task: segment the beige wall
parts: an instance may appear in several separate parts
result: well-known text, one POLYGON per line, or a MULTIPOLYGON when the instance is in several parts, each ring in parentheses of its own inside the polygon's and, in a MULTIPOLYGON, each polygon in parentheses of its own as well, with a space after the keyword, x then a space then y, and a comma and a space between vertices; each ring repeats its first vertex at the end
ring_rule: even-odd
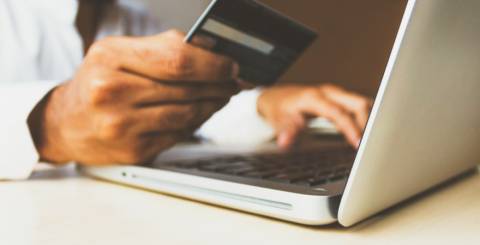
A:
POLYGON ((185 31, 189 29, 204 9, 208 4, 210 0, 141 0, 146 3, 155 14, 169 27, 174 27, 185 31))
POLYGON ((307 82, 311 83, 322 82, 335 82, 355 90, 371 95, 375 94, 383 73, 406 4, 406 0, 298 0, 292 1, 270 0, 262 0, 285 13, 307 24, 316 30, 319 35, 316 42, 282 80, 288 82, 307 82))
MULTIPOLYGON (((285 82, 305 82, 309 83, 326 82, 335 82, 355 90, 371 95, 375 94, 385 66, 407 0, 269 0, 261 0, 268 4, 312 27, 318 31, 319 37, 317 41, 313 46, 281 80, 285 82)), ((149 3, 162 19, 172 26, 178 27, 185 30, 189 28, 210 0, 144 0, 149 3)))

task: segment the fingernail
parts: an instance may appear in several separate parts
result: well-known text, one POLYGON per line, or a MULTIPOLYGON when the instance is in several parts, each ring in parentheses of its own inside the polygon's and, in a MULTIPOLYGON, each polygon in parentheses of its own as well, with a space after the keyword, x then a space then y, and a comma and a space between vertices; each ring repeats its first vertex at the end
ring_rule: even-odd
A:
POLYGON ((283 132, 279 134, 278 139, 278 143, 281 148, 285 149, 289 147, 291 143, 290 134, 287 132, 283 132))
POLYGON ((236 63, 234 63, 232 67, 232 76, 234 79, 238 78, 238 77, 240 73, 240 66, 236 63))
POLYGON ((287 133, 281 133, 278 138, 278 141, 281 146, 287 145, 286 144, 288 140, 288 136, 287 133))
POLYGON ((361 144, 361 140, 358 140, 356 146, 357 150, 359 148, 361 144))

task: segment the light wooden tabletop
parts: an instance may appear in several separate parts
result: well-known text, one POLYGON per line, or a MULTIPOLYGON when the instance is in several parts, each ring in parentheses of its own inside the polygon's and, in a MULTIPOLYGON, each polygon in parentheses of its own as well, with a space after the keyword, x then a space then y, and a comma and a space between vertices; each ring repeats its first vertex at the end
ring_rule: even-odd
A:
POLYGON ((306 227, 185 200, 90 179, 77 175, 72 168, 54 170, 45 169, 36 173, 31 180, 20 182, 0 182, 0 244, 5 245, 40 244, 51 245, 100 244, 104 245, 139 244, 145 245, 154 244, 178 245, 185 244, 277 244, 427 244, 480 244, 480 175, 476 174, 444 186, 381 214, 357 226, 347 229, 334 225, 323 227, 306 227))

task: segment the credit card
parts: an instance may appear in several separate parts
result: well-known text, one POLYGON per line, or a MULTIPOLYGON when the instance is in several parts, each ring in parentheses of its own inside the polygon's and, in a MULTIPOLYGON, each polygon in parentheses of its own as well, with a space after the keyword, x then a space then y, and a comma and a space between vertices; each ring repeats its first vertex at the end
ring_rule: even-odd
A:
POLYGON ((261 86, 266 86, 274 84, 298 58, 316 39, 317 35, 314 31, 302 24, 290 18, 255 0, 213 0, 188 34, 185 41, 190 43, 196 35, 206 36, 216 41, 212 51, 219 54, 229 56, 240 64, 240 79, 261 86))

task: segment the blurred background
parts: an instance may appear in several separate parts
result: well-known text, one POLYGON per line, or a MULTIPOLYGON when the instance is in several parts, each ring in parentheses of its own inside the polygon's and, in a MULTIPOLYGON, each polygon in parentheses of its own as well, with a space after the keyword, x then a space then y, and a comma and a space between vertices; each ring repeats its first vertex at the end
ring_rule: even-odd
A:
MULTIPOLYGON (((281 80, 282 82, 309 83, 329 82, 339 84, 348 88, 370 96, 375 95, 388 59, 406 4, 406 0, 364 0, 360 1, 350 0, 297 0, 293 1, 261 0, 261 1, 300 21, 316 30, 319 36, 317 41, 285 75, 281 80)), ((149 6, 153 13, 169 27, 179 28, 185 31, 189 29, 210 1, 206 0, 143 0, 149 6)))
POLYGON ((144 2, 148 6, 152 13, 155 13, 158 19, 159 19, 168 26, 187 31, 193 24, 203 11, 209 4, 210 0, 138 0, 144 2))

